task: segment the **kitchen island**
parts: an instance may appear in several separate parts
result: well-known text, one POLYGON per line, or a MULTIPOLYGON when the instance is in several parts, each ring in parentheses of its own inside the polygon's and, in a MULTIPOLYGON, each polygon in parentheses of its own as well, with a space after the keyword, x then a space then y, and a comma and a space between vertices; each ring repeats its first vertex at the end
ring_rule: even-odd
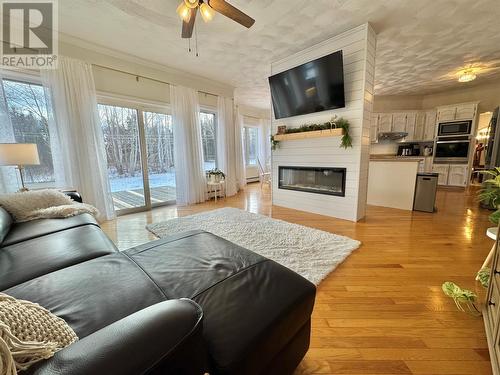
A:
POLYGON ((424 159, 424 157, 385 157, 371 156, 369 167, 368 188, 367 203, 373 205, 408 210, 412 210, 415 191, 416 179, 420 164, 424 159))

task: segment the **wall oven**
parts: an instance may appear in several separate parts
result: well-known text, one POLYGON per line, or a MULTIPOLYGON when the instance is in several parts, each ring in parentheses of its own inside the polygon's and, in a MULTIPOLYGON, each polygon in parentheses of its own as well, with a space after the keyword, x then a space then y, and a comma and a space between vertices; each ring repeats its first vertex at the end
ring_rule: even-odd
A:
POLYGON ((439 123, 438 128, 438 137, 445 136, 450 136, 471 135, 472 121, 456 121, 454 122, 447 122, 439 123))
POLYGON ((434 154, 434 163, 451 163, 464 164, 468 163, 470 150, 472 146, 470 137, 466 136, 467 137, 446 137, 438 138, 436 142, 434 154))

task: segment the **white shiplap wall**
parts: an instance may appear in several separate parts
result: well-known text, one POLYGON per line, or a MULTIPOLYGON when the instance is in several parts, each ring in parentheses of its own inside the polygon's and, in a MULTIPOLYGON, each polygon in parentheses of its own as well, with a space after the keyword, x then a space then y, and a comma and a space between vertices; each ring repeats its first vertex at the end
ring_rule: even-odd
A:
POLYGON ((365 24, 272 64, 271 68, 272 74, 278 73, 329 54, 339 50, 343 50, 346 108, 276 120, 272 119, 272 130, 274 135, 279 125, 294 127, 306 124, 328 122, 334 114, 350 121, 350 131, 353 141, 353 147, 346 150, 340 147, 340 137, 310 139, 281 142, 279 148, 273 152, 272 162, 273 182, 273 204, 277 205, 354 221, 358 221, 365 216, 368 175, 370 136, 369 131, 373 101, 373 88, 375 61, 376 35, 369 24, 365 24), (342 167, 347 168, 346 179, 346 197, 341 197, 278 189, 278 166, 299 166, 342 167))

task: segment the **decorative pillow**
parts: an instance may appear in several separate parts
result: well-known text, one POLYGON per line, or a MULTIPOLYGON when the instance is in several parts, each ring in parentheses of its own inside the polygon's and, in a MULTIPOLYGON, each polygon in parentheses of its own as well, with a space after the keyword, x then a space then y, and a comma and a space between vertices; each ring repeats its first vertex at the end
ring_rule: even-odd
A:
POLYGON ((78 338, 72 329, 65 321, 39 305, 28 301, 20 300, 0 292, 0 362, 2 375, 16 375, 18 371, 24 370, 35 363, 53 356, 55 352, 75 342, 78 338))
POLYGON ((32 220, 32 212, 38 210, 56 206, 67 205, 71 205, 75 203, 72 199, 60 191, 53 189, 47 189, 43 190, 40 190, 14 193, 0 196, 0 205, 11 214, 16 222, 20 222, 32 220))

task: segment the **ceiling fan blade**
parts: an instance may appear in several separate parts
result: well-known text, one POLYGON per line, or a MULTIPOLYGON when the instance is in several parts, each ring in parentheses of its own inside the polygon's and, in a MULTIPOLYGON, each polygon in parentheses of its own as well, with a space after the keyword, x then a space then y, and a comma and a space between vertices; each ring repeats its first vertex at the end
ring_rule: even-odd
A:
POLYGON ((183 20, 182 27, 182 38, 188 38, 188 39, 192 37, 198 7, 193 9, 189 9, 190 13, 190 17, 188 22, 184 21, 183 20))
POLYGON ((224 0, 208 0, 209 6, 218 12, 225 16, 246 27, 249 28, 255 23, 255 20, 247 15, 224 0))

